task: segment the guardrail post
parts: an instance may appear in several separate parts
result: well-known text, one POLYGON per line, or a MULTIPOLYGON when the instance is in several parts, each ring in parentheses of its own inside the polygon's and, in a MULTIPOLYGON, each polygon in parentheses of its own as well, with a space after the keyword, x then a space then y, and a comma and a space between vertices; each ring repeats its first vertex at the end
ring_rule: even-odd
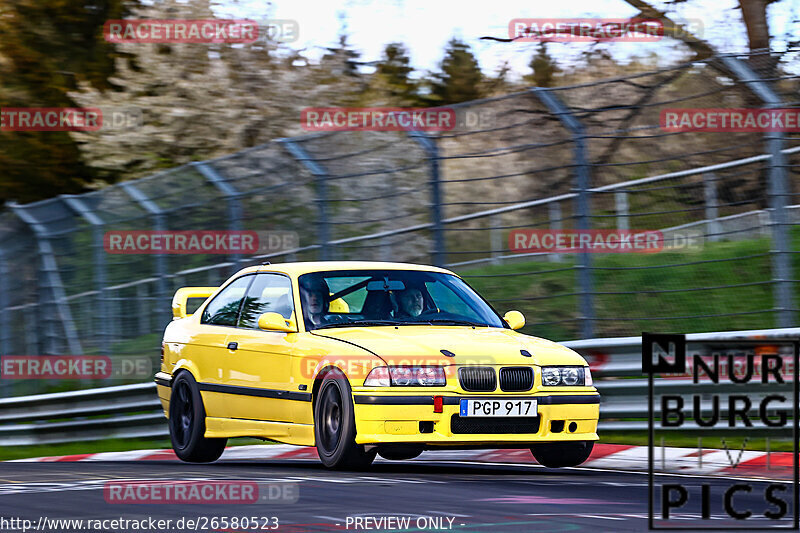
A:
POLYGON ((626 231, 630 229, 629 222, 629 212, 628 193, 625 191, 619 191, 614 193, 617 218, 617 229, 626 231))
MULTIPOLYGON (((767 148, 771 156, 769 167, 768 194, 771 211, 772 242, 773 248, 771 255, 772 261, 774 308, 777 314, 778 327, 791 327, 794 323, 794 317, 792 291, 792 273, 787 211, 786 208, 789 189, 785 170, 787 165, 785 156, 782 152, 785 136, 782 132, 766 132, 765 136, 767 148)), ((744 62, 733 56, 722 56, 721 60, 726 67, 762 101, 767 109, 780 108, 783 104, 782 100, 772 89, 769 83, 762 79, 744 62)))
MULTIPOLYGON (((590 166, 587 156, 586 138, 583 126, 570 110, 551 90, 537 87, 531 90, 549 110, 552 114, 556 115, 571 135, 574 145, 575 186, 577 194, 575 210, 578 230, 590 230, 590 166)), ((580 291, 581 338, 589 338, 593 336, 594 324, 593 284, 590 253, 584 252, 579 254, 578 269, 578 283, 580 291)))
POLYGON ((334 255, 333 245, 331 243, 330 227, 327 209, 328 200, 327 181, 330 176, 327 170, 323 167, 298 143, 289 137, 277 140, 282 143, 293 157, 310 171, 315 180, 316 192, 316 204, 318 216, 317 221, 317 237, 320 248, 321 260, 332 260, 334 255))
POLYGON ((421 131, 407 131, 408 135, 420 145, 426 152, 428 156, 430 164, 431 212, 431 219, 433 226, 434 239, 433 262, 435 266, 443 267, 445 264, 446 250, 442 210, 441 187, 439 160, 439 152, 437 144, 434 138, 421 131))
MULTIPOLYGON (((228 217, 228 229, 232 231, 238 231, 242 230, 241 222, 242 220, 241 193, 238 191, 219 174, 214 167, 205 162, 195 162, 190 165, 197 169, 200 174, 216 187, 225 198, 227 207, 228 217)), ((228 259, 234 264, 230 273, 232 275, 240 269, 239 264, 242 258, 241 254, 231 254, 228 259)))
MULTIPOLYGON (((171 303, 168 299, 169 297, 167 285, 167 270, 166 257, 162 252, 155 255, 156 279, 155 303, 153 307, 163 313, 164 327, 171 319, 171 303)), ((165 214, 163 210, 130 182, 123 182, 119 184, 125 192, 132 198, 147 212, 153 217, 153 229, 156 231, 166 231, 165 214)))
POLYGON ((718 203, 716 185, 716 176, 712 173, 704 173, 702 176, 704 189, 705 211, 706 227, 707 237, 709 241, 718 241, 721 237, 720 225, 718 219, 718 203))

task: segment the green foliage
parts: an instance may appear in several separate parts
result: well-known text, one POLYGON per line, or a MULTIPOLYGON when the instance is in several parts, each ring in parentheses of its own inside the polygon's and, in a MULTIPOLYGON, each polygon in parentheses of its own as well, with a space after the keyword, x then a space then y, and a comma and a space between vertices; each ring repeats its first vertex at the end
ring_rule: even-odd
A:
MULTIPOLYGON (((595 254, 593 258, 596 324, 596 337, 637 335, 644 331, 704 332, 775 327, 773 308, 773 287, 770 280, 769 238, 732 242, 706 243, 703 251, 644 254, 595 254), (662 265, 675 265, 656 269, 662 265)), ((512 308, 522 311, 526 318, 525 333, 556 340, 578 339, 579 324, 577 272, 574 257, 561 262, 533 261, 471 269, 460 272, 470 284, 492 303, 501 314, 512 308), (519 275, 502 277, 473 277, 515 273, 519 275)), ((793 232, 793 250, 800 244, 800 232, 793 232)), ((800 267, 800 258, 795 258, 794 268, 800 267)))
POLYGON ((441 64, 440 71, 432 74, 431 87, 432 98, 437 105, 444 105, 457 103, 481 98, 483 94, 482 86, 483 78, 477 59, 468 45, 456 38, 452 38, 449 42, 445 52, 445 56, 441 64))
POLYGON ((377 63, 374 82, 385 94, 389 102, 407 105, 413 105, 419 102, 418 83, 410 77, 414 69, 410 65, 410 59, 407 48, 401 43, 394 42, 386 45, 381 60, 377 63))
POLYGON ((560 70, 554 58, 550 56, 547 50, 546 43, 541 42, 536 53, 531 59, 528 66, 533 70, 532 74, 525 76, 525 80, 532 83, 538 87, 553 87, 555 76, 560 70))
MULTIPOLYGON (((103 39, 102 28, 105 20, 123 18, 136 2, 128 0, 88 0, 77 3, 64 0, 18 0, 0 6, 0 108, 19 107, 76 107, 68 93, 83 83, 102 91, 114 88, 109 78, 114 74, 116 53, 113 46, 103 39)), ((95 178, 95 171, 83 162, 77 144, 69 134, 64 132, 7 132, 0 132, 0 202, 13 199, 23 203, 53 196, 57 194, 78 192, 95 178)))

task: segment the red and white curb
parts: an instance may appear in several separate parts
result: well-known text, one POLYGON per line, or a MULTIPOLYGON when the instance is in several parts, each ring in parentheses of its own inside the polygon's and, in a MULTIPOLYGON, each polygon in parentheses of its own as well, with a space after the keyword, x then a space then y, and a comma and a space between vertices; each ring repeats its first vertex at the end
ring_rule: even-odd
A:
MULTIPOLYGON (((774 452, 770 454, 758 451, 702 449, 702 459, 697 448, 667 448, 654 447, 654 469, 671 473, 694 474, 722 474, 745 477, 762 477, 772 479, 791 479, 793 475, 793 454, 788 452, 774 452)), ((599 443, 595 445, 590 457, 581 468, 635 471, 646 471, 648 467, 648 447, 599 443)), ((480 450, 427 451, 414 460, 431 461, 458 461, 519 464, 536 463, 528 449, 490 449, 480 450)), ((228 447, 222 455, 221 460, 318 460, 315 447, 300 447, 288 445, 249 445, 228 447)), ((172 450, 136 450, 130 451, 19 459, 10 462, 80 462, 103 461, 178 461, 172 450)))

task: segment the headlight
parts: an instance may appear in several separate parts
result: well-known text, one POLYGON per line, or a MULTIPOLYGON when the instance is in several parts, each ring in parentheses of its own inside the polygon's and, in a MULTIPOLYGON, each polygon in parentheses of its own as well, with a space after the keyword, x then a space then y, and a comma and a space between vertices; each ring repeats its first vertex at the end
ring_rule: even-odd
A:
POLYGON ((560 370, 555 367, 544 367, 542 370, 542 384, 546 386, 553 386, 558 385, 561 379, 560 374, 560 370))
POLYGON ((430 366, 424 367, 402 366, 391 366, 389 367, 377 367, 370 371, 364 382, 364 386, 382 387, 385 386, 446 386, 445 370, 441 367, 430 366))
POLYGON ((592 384, 591 376, 586 367, 553 367, 543 367, 541 373, 543 386, 583 386, 592 384))
POLYGON ((562 381, 564 385, 571 386, 575 386, 579 381, 579 372, 577 368, 564 368, 561 372, 562 381))

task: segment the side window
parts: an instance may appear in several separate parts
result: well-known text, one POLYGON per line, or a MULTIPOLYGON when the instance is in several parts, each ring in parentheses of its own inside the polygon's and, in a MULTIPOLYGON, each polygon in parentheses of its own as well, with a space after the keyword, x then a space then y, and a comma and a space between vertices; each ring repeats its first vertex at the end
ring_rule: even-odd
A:
POLYGON ((253 276, 247 275, 237 279, 230 284, 211 301, 206 307, 201 318, 201 323, 207 324, 231 326, 235 327, 241 304, 248 286, 253 279, 253 276))
POLYGON ((276 312, 285 318, 290 318, 294 309, 291 291, 291 283, 288 277, 282 275, 265 273, 256 275, 255 279, 248 291, 244 302, 239 320, 238 327, 253 329, 258 329, 258 319, 261 314, 268 312, 276 312))

